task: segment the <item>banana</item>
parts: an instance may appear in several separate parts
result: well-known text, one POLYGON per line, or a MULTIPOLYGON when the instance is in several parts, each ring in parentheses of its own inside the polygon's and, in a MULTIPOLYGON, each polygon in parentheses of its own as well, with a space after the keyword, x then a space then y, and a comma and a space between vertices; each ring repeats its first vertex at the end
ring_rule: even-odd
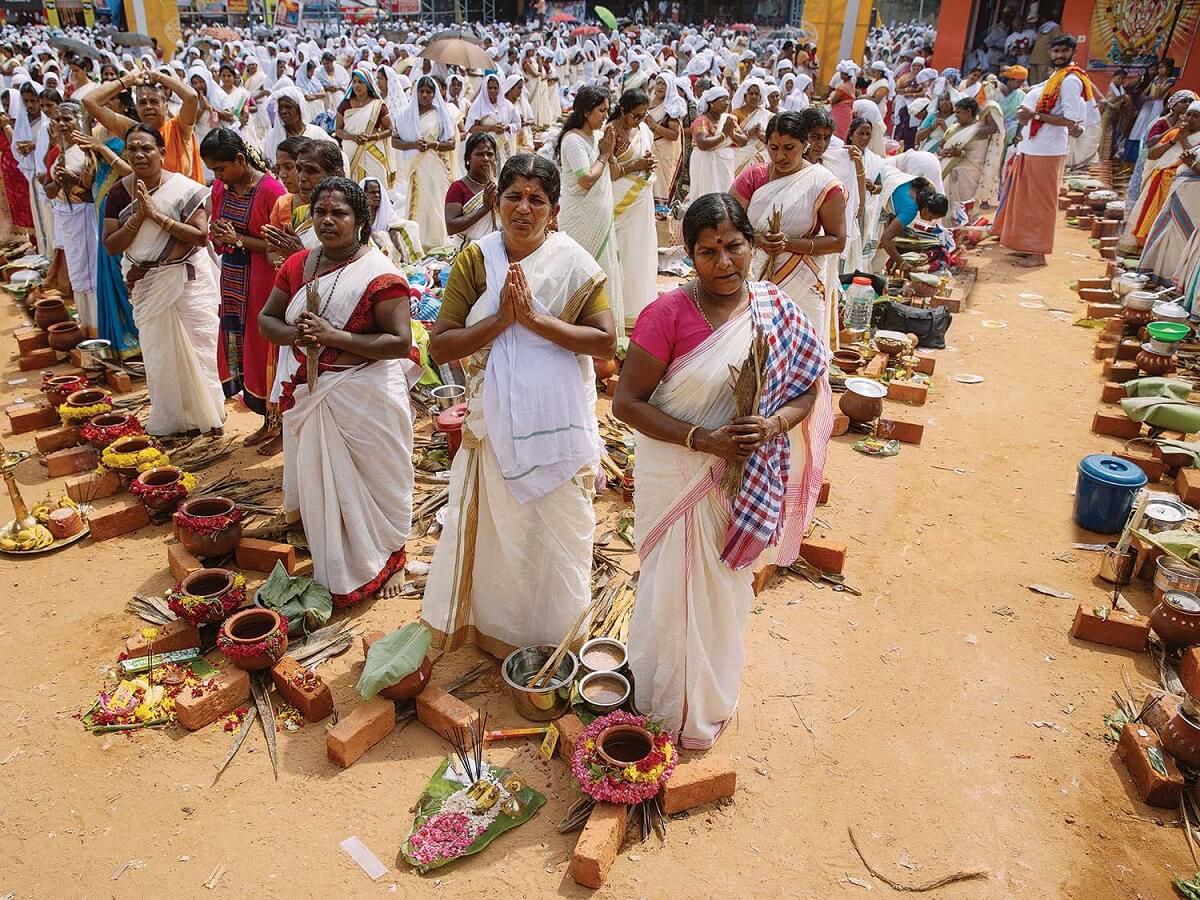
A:
POLYGON ((63 508, 78 509, 78 504, 70 496, 65 496, 59 500, 58 507, 63 508))
POLYGON ((16 550, 19 548, 16 540, 8 536, 0 537, 0 549, 9 550, 16 550))

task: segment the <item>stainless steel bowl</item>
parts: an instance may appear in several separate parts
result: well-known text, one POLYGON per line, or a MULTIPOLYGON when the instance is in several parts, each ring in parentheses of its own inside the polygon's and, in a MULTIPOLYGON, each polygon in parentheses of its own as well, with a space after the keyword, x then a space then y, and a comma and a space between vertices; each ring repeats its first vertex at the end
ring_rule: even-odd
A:
POLYGON ((523 717, 532 721, 550 721, 561 717, 569 711, 572 686, 579 668, 579 662, 574 653, 568 650, 558 667, 544 687, 530 688, 529 683, 553 654, 556 648, 551 645, 532 645, 515 650, 506 657, 501 668, 501 673, 511 692, 517 712, 523 717))
POLYGON ((111 342, 106 339, 97 338, 85 340, 79 343, 76 348, 81 352, 82 366, 86 371, 102 371, 104 367, 103 362, 112 360, 115 355, 111 348, 111 342))
POLYGON ((628 680, 621 672, 611 671, 596 671, 586 675, 579 681, 579 693, 583 702, 588 709, 599 715, 607 714, 620 708, 629 700, 631 688, 628 680), (609 685, 616 691, 618 699, 602 701, 594 700, 588 696, 588 688, 598 683, 609 685))
POLYGON ((615 671, 624 667, 627 662, 627 651, 623 643, 615 639, 601 637, 592 639, 584 643, 580 650, 579 657, 581 666, 585 674, 604 671, 615 671), (587 661, 590 651, 599 649, 607 650, 619 660, 614 664, 607 664, 602 666, 592 665, 587 661))

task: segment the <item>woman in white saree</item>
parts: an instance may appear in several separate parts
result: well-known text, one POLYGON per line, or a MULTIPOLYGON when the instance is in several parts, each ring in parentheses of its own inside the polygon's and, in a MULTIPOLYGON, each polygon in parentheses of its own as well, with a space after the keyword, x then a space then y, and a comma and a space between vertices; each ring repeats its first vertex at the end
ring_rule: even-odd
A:
POLYGON ((492 133, 497 141, 498 165, 502 167, 505 161, 515 153, 516 136, 522 125, 518 111, 503 95, 501 76, 490 72, 484 79, 480 90, 467 112, 465 120, 465 134, 470 134, 482 132, 492 133))
POLYGON ((486 133, 475 133, 466 140, 467 174, 450 186, 445 199, 445 220, 448 234, 459 241, 461 249, 496 230, 496 143, 493 135, 486 133))
POLYGON ((608 278, 606 290, 616 323, 618 336, 624 336, 623 280, 616 237, 613 188, 610 165, 613 155, 614 137, 612 129, 605 126, 609 108, 609 96, 607 90, 586 84, 577 92, 571 113, 564 124, 558 140, 557 149, 562 175, 562 199, 557 226, 593 256, 608 278))
POLYGON ((729 93, 725 88, 717 86, 705 91, 697 106, 699 113, 691 125, 692 151, 689 163, 689 201, 710 193, 727 192, 733 182, 736 148, 746 145, 748 139, 737 126, 736 120, 729 111, 729 93))
POLYGON ((746 144, 734 149, 734 173, 735 177, 749 166, 766 161, 766 128, 771 116, 766 106, 766 85, 760 78, 751 77, 742 82, 734 96, 732 103, 733 113, 737 120, 739 129, 747 138, 746 144))
POLYGON ((657 164, 654 172, 653 196, 655 203, 669 206, 675 199, 678 178, 682 168, 683 151, 682 124, 687 114, 687 102, 680 94, 674 74, 664 70, 657 74, 652 84, 650 93, 651 101, 646 118, 646 123, 654 135, 653 149, 657 164))
POLYGON ((697 280, 660 297, 643 312, 631 340, 614 403, 614 413, 638 432, 635 468, 635 537, 641 562, 637 600, 630 626, 629 657, 639 710, 662 720, 685 749, 709 749, 736 710, 744 661, 744 633, 753 597, 751 574, 753 563, 787 531, 802 535, 820 490, 823 455, 832 425, 832 412, 813 445, 822 462, 793 455, 786 435, 824 406, 818 396, 825 379, 827 353, 801 311, 776 286, 748 280, 755 235, 743 209, 729 195, 709 194, 691 204, 683 223, 685 245, 696 264, 697 280), (737 417, 728 367, 741 366, 756 335, 769 341, 764 389, 756 415, 737 417), (746 464, 733 498, 721 484, 729 464, 746 464))
POLYGON ((402 589, 406 542, 411 522, 413 476, 411 415, 408 391, 421 369, 410 360, 409 286, 385 255, 367 245, 370 226, 368 202, 360 186, 342 177, 323 179, 313 193, 313 217, 320 247, 291 256, 281 269, 258 322, 264 336, 283 349, 279 372, 284 440, 284 506, 289 519, 300 519, 313 554, 315 580, 332 591, 334 606, 343 607, 377 594, 392 597, 402 589), (306 354, 318 348, 316 384, 309 383, 306 354), (310 299, 317 301, 317 313, 310 312, 310 299))
POLYGON ((451 158, 456 149, 457 136, 453 112, 443 99, 437 81, 429 76, 422 76, 417 82, 412 98, 396 128, 395 147, 401 151, 408 180, 406 217, 417 223, 422 243, 426 250, 445 246, 449 242, 444 215, 444 199, 451 182, 451 158))
POLYGON ((622 297, 626 331, 631 330, 641 310, 655 298, 658 260, 653 191, 655 160, 653 152, 653 136, 645 120, 650 98, 642 90, 626 90, 613 110, 611 126, 614 136, 614 156, 611 164, 616 235, 622 280, 622 297))
POLYGON ((390 137, 393 133, 392 122, 385 102, 380 96, 371 76, 360 68, 351 72, 351 82, 337 113, 337 126, 333 134, 342 142, 342 148, 348 160, 347 177, 357 182, 367 177, 378 178, 391 192, 395 188, 396 174, 390 137))
POLYGON ((591 256, 563 232, 549 232, 559 195, 559 174, 551 161, 527 153, 511 159, 501 172, 498 189, 501 229, 466 248, 455 260, 428 348, 435 361, 466 360, 468 414, 463 426, 463 442, 452 464, 446 521, 433 560, 422 604, 422 618, 435 634, 435 646, 446 650, 470 641, 497 658, 528 644, 558 644, 588 604, 595 516, 592 502, 599 451, 592 358, 610 358, 615 350, 615 327, 604 294, 604 275, 591 256))
POLYGON ((241 84, 236 69, 232 63, 226 62, 221 65, 218 73, 221 87, 225 95, 225 106, 220 119, 239 133, 247 144, 254 147, 260 147, 262 136, 252 110, 253 104, 250 90, 241 84))
POLYGON ((967 206, 985 198, 993 190, 987 185, 998 180, 1000 163, 1003 156, 1004 125, 1002 111, 996 103, 988 103, 981 114, 977 101, 969 96, 955 102, 956 123, 947 131, 939 155, 942 159, 942 173, 946 196, 950 204, 949 222, 954 226, 967 225, 968 219, 967 206))
POLYGON ((141 345, 151 406, 145 430, 152 435, 221 431, 224 420, 224 398, 217 367, 219 296, 207 253, 201 249, 208 242, 207 188, 184 176, 163 170, 164 142, 157 129, 138 123, 125 135, 125 156, 134 171, 110 190, 105 210, 104 249, 112 255, 123 254, 122 262, 141 345))

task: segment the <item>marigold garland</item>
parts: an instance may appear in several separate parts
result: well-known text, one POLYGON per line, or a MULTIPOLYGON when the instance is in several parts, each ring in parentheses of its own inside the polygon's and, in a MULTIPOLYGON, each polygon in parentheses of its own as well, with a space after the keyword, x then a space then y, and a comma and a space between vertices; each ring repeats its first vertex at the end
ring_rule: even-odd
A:
POLYGON ((247 644, 235 642, 222 631, 217 637, 217 648, 228 658, 232 660, 253 658, 265 655, 276 661, 282 654, 288 630, 288 622, 285 616, 279 615, 280 626, 261 640, 247 644))
POLYGON ((171 464, 167 453, 155 447, 149 447, 138 451, 121 453, 114 451, 111 444, 102 451, 100 465, 102 469, 135 469, 140 473, 148 469, 171 464))
POLYGON ((163 485, 150 485, 135 479, 130 485, 130 492, 142 499, 148 501, 161 501, 178 500, 190 495, 196 489, 197 479, 192 473, 182 472, 180 478, 171 484, 163 485))
POLYGON ((246 601, 246 577, 239 573, 234 576, 232 586, 224 595, 207 597, 183 592, 182 585, 178 583, 168 599, 168 606, 178 616, 196 624, 220 622, 246 601))
POLYGON ((619 710, 596 719, 580 734, 572 760, 572 773, 585 793, 599 801, 631 805, 655 796, 671 775, 677 762, 677 754, 668 734, 662 729, 661 724, 649 719, 619 710), (652 750, 647 757, 638 763, 621 768, 605 763, 597 751, 597 737, 605 729, 615 725, 632 725, 647 729, 653 736, 652 750))
POLYGON ((88 420, 95 416, 111 412, 113 405, 110 399, 99 403, 82 406, 73 406, 65 402, 58 407, 58 412, 63 425, 74 425, 88 420))

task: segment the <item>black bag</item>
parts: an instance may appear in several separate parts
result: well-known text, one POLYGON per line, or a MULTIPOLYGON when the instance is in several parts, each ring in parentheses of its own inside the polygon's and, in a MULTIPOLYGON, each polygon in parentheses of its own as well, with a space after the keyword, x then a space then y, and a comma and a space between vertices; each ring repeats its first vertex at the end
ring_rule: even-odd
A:
POLYGON ((925 308, 918 308, 894 301, 876 305, 877 328, 907 334, 911 333, 917 335, 919 347, 929 349, 945 349, 945 336, 952 321, 952 314, 945 307, 925 308))

